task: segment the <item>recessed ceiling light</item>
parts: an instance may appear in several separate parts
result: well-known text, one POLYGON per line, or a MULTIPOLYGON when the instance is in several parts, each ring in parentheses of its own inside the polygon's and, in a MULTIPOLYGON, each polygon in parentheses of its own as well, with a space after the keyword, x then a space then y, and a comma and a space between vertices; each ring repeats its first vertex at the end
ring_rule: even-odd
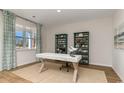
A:
POLYGON ((57 12, 61 12, 61 10, 57 10, 57 12))

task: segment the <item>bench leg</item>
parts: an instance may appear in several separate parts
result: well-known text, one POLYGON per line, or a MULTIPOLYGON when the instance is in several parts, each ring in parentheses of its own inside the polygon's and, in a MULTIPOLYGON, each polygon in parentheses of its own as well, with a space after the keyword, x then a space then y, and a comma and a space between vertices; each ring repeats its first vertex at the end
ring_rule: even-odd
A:
POLYGON ((73 81, 76 82, 78 77, 77 78, 78 74, 78 63, 73 63, 74 70, 73 81))

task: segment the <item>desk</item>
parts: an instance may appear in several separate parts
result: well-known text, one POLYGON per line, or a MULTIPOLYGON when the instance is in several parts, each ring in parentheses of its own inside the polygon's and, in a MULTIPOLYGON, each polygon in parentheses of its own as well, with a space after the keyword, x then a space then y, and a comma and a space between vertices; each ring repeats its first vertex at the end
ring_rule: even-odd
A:
POLYGON ((74 68, 73 81, 76 82, 77 81, 78 71, 78 64, 82 57, 81 55, 75 55, 75 57, 71 57, 69 54, 65 54, 51 53, 38 53, 40 54, 36 54, 36 58, 39 58, 42 62, 42 64, 40 68, 40 72, 47 70, 47 66, 46 68, 44 59, 58 60, 68 62, 72 62, 74 68))

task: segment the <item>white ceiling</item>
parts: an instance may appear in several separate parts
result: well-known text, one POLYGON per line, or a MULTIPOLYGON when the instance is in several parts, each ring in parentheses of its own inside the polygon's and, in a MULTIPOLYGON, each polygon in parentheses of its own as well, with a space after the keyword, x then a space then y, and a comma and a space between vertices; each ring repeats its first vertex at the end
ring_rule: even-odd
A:
POLYGON ((116 10, 112 9, 61 9, 61 12, 59 13, 58 14, 57 9, 10 9, 11 12, 15 13, 15 14, 28 19, 32 21, 34 21, 40 23, 44 25, 50 25, 48 26, 60 24, 70 23, 78 21, 82 21, 97 18, 95 17, 99 17, 112 16, 113 14, 116 10), (31 17, 33 16, 37 16, 35 18, 31 17))

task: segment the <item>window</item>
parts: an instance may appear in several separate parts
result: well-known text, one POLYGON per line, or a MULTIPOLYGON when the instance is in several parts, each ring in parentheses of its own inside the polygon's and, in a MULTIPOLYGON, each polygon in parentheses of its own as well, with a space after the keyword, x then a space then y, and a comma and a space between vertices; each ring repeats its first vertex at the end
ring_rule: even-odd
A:
POLYGON ((30 48, 28 49, 35 48, 36 47, 35 42, 35 34, 37 33, 33 32, 26 32, 26 48, 30 48))
POLYGON ((23 46, 24 39, 23 38, 23 32, 21 31, 16 31, 16 47, 18 48, 22 48, 23 46))
POLYGON ((21 49, 35 49, 36 47, 36 38, 35 40, 36 36, 36 24, 29 21, 23 19, 19 17, 17 17, 16 20, 16 48, 21 49))
POLYGON ((35 49, 36 47, 36 30, 29 27, 25 27, 17 25, 16 26, 16 48, 20 49, 19 48, 31 49, 35 49))

